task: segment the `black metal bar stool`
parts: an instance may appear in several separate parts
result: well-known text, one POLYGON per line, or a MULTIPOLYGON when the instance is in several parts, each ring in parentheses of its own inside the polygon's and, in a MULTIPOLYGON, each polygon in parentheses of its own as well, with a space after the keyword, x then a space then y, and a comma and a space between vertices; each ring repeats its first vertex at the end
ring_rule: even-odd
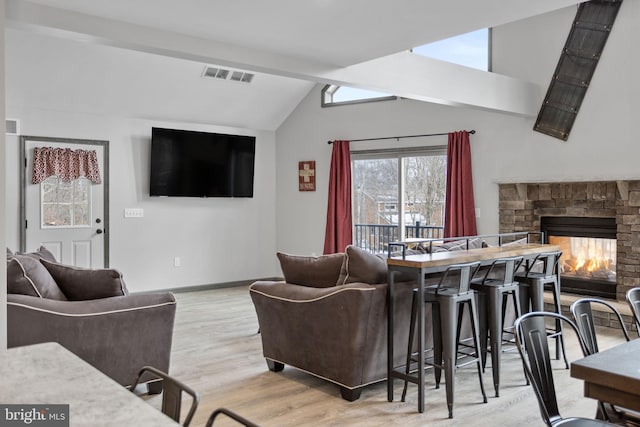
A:
MULTIPOLYGON (((527 262, 523 273, 516 274, 516 281, 520 283, 521 303, 521 308, 524 312, 533 311, 544 311, 544 290, 551 290, 553 295, 553 311, 561 315, 560 290, 560 283, 559 260, 562 255, 562 251, 539 253, 532 262, 527 262), (541 263, 542 267, 540 271, 536 271, 541 263)), ((555 339, 556 355, 556 359, 560 359, 560 352, 562 352, 566 368, 569 369, 562 332, 562 321, 556 320, 553 328, 547 328, 547 336, 555 339)))
POLYGON ((504 319, 508 298, 511 296, 515 312, 515 319, 521 315, 520 304, 519 285, 514 279, 515 272, 523 261, 523 256, 496 259, 487 270, 482 278, 472 279, 471 284, 471 289, 475 290, 478 297, 479 325, 480 333, 480 344, 482 352, 482 360, 483 370, 486 365, 487 353, 491 353, 492 368, 495 396, 499 398, 500 371, 503 336, 505 330, 504 319), (487 343, 490 338, 490 348, 488 349, 487 343))
MULTIPOLYGON (((453 417, 454 387, 454 379, 456 369, 476 361, 483 402, 487 402, 486 395, 482 379, 481 352, 479 341, 478 316, 474 291, 469 288, 471 280, 480 265, 479 262, 450 265, 440 278, 438 285, 424 289, 424 302, 432 305, 433 348, 433 356, 426 359, 426 365, 435 367, 436 388, 439 388, 442 370, 444 370, 449 419, 453 417), (460 333, 465 304, 469 306, 469 315, 473 345, 473 353, 469 353, 458 351, 461 344, 460 333)), ((418 290, 414 288, 406 368, 406 374, 410 373, 411 363, 418 360, 416 353, 413 353, 413 342, 416 328, 418 305, 418 290)), ((402 401, 405 400, 408 383, 405 379, 402 401)), ((418 371, 428 366, 417 366, 418 371)))

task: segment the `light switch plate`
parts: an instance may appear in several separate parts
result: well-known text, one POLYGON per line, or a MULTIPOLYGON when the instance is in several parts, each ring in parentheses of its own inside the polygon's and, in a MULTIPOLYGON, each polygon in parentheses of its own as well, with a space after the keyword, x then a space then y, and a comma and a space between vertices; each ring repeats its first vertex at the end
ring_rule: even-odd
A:
POLYGON ((140 218, 144 217, 144 210, 141 208, 125 208, 124 211, 124 217, 127 218, 140 218))

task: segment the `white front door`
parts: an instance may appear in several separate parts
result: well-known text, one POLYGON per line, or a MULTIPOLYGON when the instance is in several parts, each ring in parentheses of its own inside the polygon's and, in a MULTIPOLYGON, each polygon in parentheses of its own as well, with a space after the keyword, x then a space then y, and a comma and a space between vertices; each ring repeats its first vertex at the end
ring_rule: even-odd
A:
POLYGON ((92 268, 104 268, 108 262, 105 256, 108 245, 106 232, 107 228, 105 187, 108 176, 105 172, 106 141, 94 141, 68 140, 55 138, 23 137, 25 166, 23 198, 24 204, 24 216, 23 251, 32 252, 42 245, 52 252, 58 262, 79 267, 92 268), (65 182, 57 176, 52 176, 37 184, 32 184, 34 147, 68 148, 74 150, 96 150, 102 183, 95 184, 85 177, 81 177, 70 182, 65 182))

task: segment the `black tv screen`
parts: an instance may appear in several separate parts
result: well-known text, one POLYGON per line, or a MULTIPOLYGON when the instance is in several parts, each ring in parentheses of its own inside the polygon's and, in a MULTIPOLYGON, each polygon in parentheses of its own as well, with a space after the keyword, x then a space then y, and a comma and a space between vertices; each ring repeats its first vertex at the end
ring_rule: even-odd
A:
POLYGON ((255 137, 160 128, 153 127, 152 131, 150 177, 150 196, 202 197, 253 197, 254 166, 255 154, 255 137))

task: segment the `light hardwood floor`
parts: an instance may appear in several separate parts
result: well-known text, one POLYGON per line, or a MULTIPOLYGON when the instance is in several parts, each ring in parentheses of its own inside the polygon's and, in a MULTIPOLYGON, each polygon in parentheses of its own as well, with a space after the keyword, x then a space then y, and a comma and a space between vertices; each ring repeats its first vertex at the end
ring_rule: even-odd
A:
MULTIPOLYGON (((501 396, 494 398, 489 365, 484 378, 489 403, 482 403, 475 367, 457 370, 454 419, 447 419, 445 388, 435 389, 432 375, 428 374, 425 413, 417 413, 417 389, 411 384, 406 402, 399 402, 402 384, 395 380, 396 400, 387 402, 386 381, 365 388, 359 400, 352 402, 342 400, 337 386, 290 367, 279 373, 269 372, 262 356, 257 319, 247 287, 230 288, 175 294, 178 301, 170 373, 199 392, 202 399, 191 426, 203 426, 212 410, 224 406, 265 427, 334 426, 419 426, 425 425, 468 426, 543 426, 536 400, 530 387, 525 385, 521 363, 517 353, 505 353, 503 358, 501 396)), ((582 396, 582 383, 570 377, 561 362, 555 362, 556 387, 563 416, 594 416, 597 403, 582 396)), ((621 341, 620 335, 607 329, 600 345, 603 349, 621 341)), ((568 340, 570 360, 578 358, 577 344, 571 336, 568 340)), ((214 426, 239 425, 221 418, 214 426)), ((160 407, 160 396, 153 396, 147 402, 160 407)))

